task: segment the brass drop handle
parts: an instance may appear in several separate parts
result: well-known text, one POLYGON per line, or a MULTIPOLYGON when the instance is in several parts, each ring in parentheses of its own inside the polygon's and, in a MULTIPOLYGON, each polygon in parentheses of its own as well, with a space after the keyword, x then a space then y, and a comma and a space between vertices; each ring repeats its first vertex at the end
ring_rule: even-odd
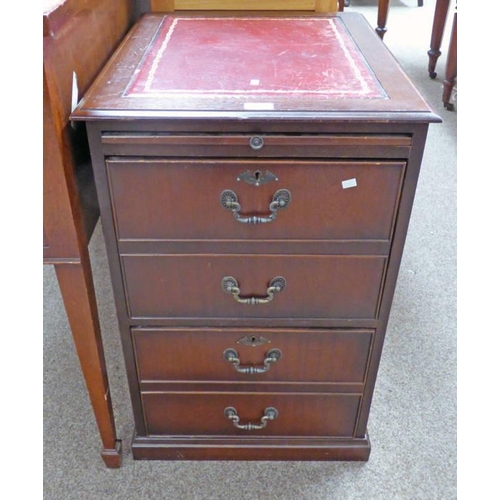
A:
POLYGON ((241 362, 237 351, 231 348, 227 348, 223 353, 223 355, 227 362, 233 365, 233 366, 237 372, 247 374, 259 374, 267 372, 270 368, 271 365, 275 363, 280 359, 282 354, 280 350, 275 348, 267 352, 262 366, 241 366, 241 362))
POLYGON ((232 294, 234 299, 239 303, 253 305, 265 304, 271 302, 273 299, 275 294, 280 292, 285 289, 286 283, 285 278, 278 276, 272 279, 267 289, 267 297, 252 297, 244 298, 240 297, 240 290, 238 282, 234 277, 227 276, 222 279, 221 285, 224 293, 232 294))
POLYGON ((244 424, 239 424, 240 418, 238 415, 237 410, 233 407, 227 407, 224 411, 224 416, 233 422, 233 425, 239 429, 246 430, 258 430, 262 429, 266 427, 268 421, 275 420, 278 416, 278 411, 273 407, 268 407, 264 410, 264 414, 260 420, 260 423, 256 424, 251 422, 244 424))
POLYGON ((246 224, 254 224, 252 225, 267 223, 271 222, 277 218, 277 212, 286 208, 289 204, 291 200, 291 193, 286 189, 281 189, 276 191, 270 204, 269 209, 271 213, 267 216, 243 216, 240 214, 241 206, 238 200, 237 194, 231 190, 224 190, 220 196, 220 202, 223 208, 232 212, 234 217, 238 222, 246 224))

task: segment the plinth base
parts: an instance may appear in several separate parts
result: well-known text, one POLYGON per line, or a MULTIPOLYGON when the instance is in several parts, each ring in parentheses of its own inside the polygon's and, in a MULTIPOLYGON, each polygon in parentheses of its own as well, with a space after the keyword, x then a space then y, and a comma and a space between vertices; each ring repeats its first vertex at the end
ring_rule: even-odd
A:
POLYGON ((273 460, 320 461, 368 461, 371 449, 369 438, 367 434, 364 438, 303 438, 296 437, 282 438, 206 437, 134 437, 132 445, 132 451, 134 459, 141 460, 259 460, 264 461, 273 460))

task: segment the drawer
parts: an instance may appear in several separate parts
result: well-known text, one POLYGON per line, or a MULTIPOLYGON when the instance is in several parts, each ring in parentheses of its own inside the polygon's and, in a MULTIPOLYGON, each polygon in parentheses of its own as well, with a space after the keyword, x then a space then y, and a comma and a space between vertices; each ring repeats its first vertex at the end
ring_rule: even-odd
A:
POLYGON ((379 299, 386 259, 380 256, 270 255, 190 255, 125 255, 121 257, 129 315, 133 318, 328 318, 372 319, 377 316, 379 299))
POLYGON ((390 240, 406 163, 397 161, 367 162, 269 160, 249 161, 239 160, 149 160, 108 158, 107 163, 117 237, 121 240, 185 240, 200 239, 289 240, 390 240))
MULTIPOLYGON (((155 132, 104 132, 101 139, 104 155, 135 156, 191 157, 276 158, 288 157, 303 158, 404 158, 409 156, 412 140, 411 135, 358 133, 323 135, 291 134, 287 135, 271 134, 260 135, 207 133, 199 134, 183 134, 155 132)), ((309 122, 308 127, 313 126, 309 122)))
POLYGON ((147 433, 151 435, 196 435, 283 436, 331 436, 348 437, 353 436, 361 397, 357 395, 333 394, 305 394, 297 393, 291 394, 273 393, 269 394, 255 393, 219 392, 201 393, 150 393, 141 393, 147 433), (251 424, 260 426, 268 408, 275 409, 278 414, 266 413, 277 418, 265 419, 266 425, 261 429, 238 429, 227 415, 227 408, 235 409, 240 425, 251 424))
POLYGON ((203 381, 302 382, 363 383, 374 330, 325 330, 291 329, 287 330, 255 329, 170 329, 136 328, 132 332, 138 374, 140 382, 153 381, 203 381))

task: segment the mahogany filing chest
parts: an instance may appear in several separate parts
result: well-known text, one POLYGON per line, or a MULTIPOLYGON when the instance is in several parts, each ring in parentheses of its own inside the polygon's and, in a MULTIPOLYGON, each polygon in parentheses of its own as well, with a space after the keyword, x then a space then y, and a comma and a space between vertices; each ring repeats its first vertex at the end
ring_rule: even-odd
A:
POLYGON ((132 448, 136 459, 367 460, 371 449, 366 425, 429 124, 440 121, 363 17, 355 13, 330 15, 180 14, 146 15, 140 19, 74 112, 72 119, 86 121, 136 425, 132 448))

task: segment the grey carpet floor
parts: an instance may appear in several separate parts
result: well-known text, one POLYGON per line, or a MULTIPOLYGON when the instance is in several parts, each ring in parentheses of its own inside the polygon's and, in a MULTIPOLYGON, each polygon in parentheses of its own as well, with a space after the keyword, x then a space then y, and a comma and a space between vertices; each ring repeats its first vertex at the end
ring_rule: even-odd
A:
MULTIPOLYGON (((308 462, 141 462, 132 460, 130 449, 133 422, 101 229, 97 227, 90 248, 118 434, 123 441, 123 464, 119 470, 106 470, 100 457, 101 444, 77 359, 53 268, 47 265, 44 269, 44 496, 48 500, 155 500, 159 499, 190 500, 252 499, 279 500, 361 499, 368 500, 446 500, 456 498, 456 256, 456 125, 457 113, 445 110, 441 105, 442 82, 449 37, 445 35, 435 81, 427 76, 427 55, 435 0, 426 0, 423 8, 416 8, 417 0, 392 0, 385 42, 423 94, 443 118, 443 123, 431 126, 391 315, 369 422, 372 453, 368 463, 308 462)), ((372 25, 376 24, 376 0, 352 0, 351 10, 363 13, 372 25)))

